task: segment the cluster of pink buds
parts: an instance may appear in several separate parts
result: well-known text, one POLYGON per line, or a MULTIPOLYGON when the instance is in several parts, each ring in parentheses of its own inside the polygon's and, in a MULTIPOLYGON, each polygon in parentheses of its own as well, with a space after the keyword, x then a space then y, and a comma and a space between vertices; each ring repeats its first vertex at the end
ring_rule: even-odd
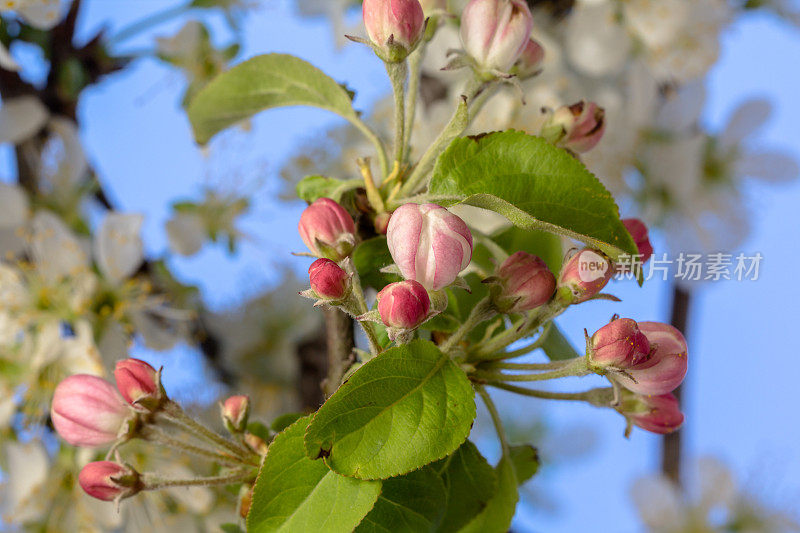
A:
POLYGON ((652 431, 647 425, 661 428, 664 433, 680 425, 683 419, 675 399, 669 394, 682 383, 687 372, 688 362, 688 348, 683 335, 671 325, 654 322, 636 322, 631 319, 614 317, 611 322, 598 330, 592 337, 587 339, 587 356, 590 366, 595 372, 606 375, 614 383, 627 389, 618 408, 622 413, 631 413, 630 418, 635 424, 652 431))
POLYGON ((310 251, 312 255, 338 262, 348 256, 352 251, 355 245, 355 225, 352 218, 346 210, 336 202, 328 198, 320 198, 305 209, 300 218, 298 230, 303 241, 310 251))
POLYGON ((471 0, 464 9, 461 18, 461 38, 464 49, 475 63, 479 71, 493 75, 506 75, 523 54, 529 44, 531 32, 533 28, 533 18, 525 0, 471 0))
MULTIPOLYGON (((56 387, 51 407, 51 417, 57 433, 69 444, 80 447, 93 448, 113 444, 108 455, 119 454, 119 446, 132 439, 140 438, 208 458, 253 469, 257 467, 259 451, 242 446, 216 434, 190 417, 174 402, 169 399, 161 383, 160 372, 144 361, 133 359, 126 359, 117 363, 115 370, 116 387, 109 382, 96 376, 80 374, 67 377, 56 387), (161 416, 171 420, 186 431, 221 451, 186 444, 167 435, 157 427, 161 416)), ((140 474, 129 465, 106 460, 86 464, 78 476, 79 484, 88 495, 104 501, 117 501, 134 495, 143 490, 155 490, 165 486, 192 485, 197 480, 186 480, 168 485, 159 484, 154 474, 140 474)), ((221 405, 222 420, 230 432, 246 438, 249 434, 245 434, 249 410, 249 399, 245 396, 232 396, 221 405)), ((240 473, 229 479, 233 482, 249 479, 247 472, 240 473)), ((211 483, 228 481, 228 479, 211 479, 211 483)))
POLYGON ((492 283, 492 291, 493 303, 497 311, 504 313, 519 313, 534 309, 548 302, 554 293, 556 286, 556 280, 544 261, 538 257, 519 250, 512 255, 499 267, 495 276, 486 280, 492 283))
POLYGON ((603 136, 605 128, 605 111, 595 103, 581 101, 571 105, 560 107, 550 114, 541 131, 541 136, 552 144, 562 147, 577 153, 583 153, 589 151, 597 145, 603 136))
MULTIPOLYGON (((374 50, 379 57, 389 63, 395 63, 403 61, 416 47, 422 38, 425 27, 425 15, 422 6, 418 0, 364 0, 362 7, 363 21, 374 50)), ((425 4, 433 4, 432 1, 425 4)))
POLYGON ((471 233, 463 220, 443 207, 432 203, 427 204, 406 204, 397 209, 392 215, 387 230, 387 242, 390 253, 402 275, 407 279, 416 281, 428 290, 437 291, 451 285, 471 261, 473 246, 471 233))

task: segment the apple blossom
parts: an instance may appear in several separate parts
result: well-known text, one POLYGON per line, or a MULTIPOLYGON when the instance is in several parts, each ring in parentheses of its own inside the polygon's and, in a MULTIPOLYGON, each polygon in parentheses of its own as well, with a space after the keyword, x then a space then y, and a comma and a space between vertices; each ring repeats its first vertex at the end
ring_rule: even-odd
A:
POLYGON ((640 395, 624 391, 620 404, 615 408, 635 425, 648 431, 659 434, 665 434, 670 433, 680 428, 684 420, 684 416, 680 409, 679 401, 673 394, 669 393, 658 395, 640 395))
POLYGON ((425 17, 423 9, 418 0, 364 0, 362 7, 363 19, 368 35, 380 57, 389 62, 398 62, 403 60, 416 46, 422 37, 425 24, 425 17))
POLYGON ((649 239, 648 227, 640 220, 635 218, 622 219, 623 224, 631 235, 635 243, 636 243, 639 256, 639 260, 643 265, 652 255, 653 251, 653 247, 649 239))
POLYGON ((56 387, 51 408, 51 416, 55 429, 63 439, 74 446, 93 447, 109 444, 118 438, 128 417, 132 414, 128 405, 111 383, 99 377, 83 374, 78 374, 66 378, 56 387))
POLYGON ((634 320, 627 318, 616 318, 598 330, 590 339, 590 348, 587 354, 591 363, 602 368, 611 367, 623 370, 646 360, 649 356, 651 348, 646 336, 641 331, 638 325, 634 320))
POLYGON ((542 65, 545 55, 545 51, 540 43, 533 39, 529 39, 519 59, 516 63, 512 72, 522 78, 527 78, 536 74, 541 71, 542 65))
POLYGON ((672 391, 680 385, 686 374, 688 366, 688 348, 684 337, 677 329, 670 325, 654 322, 639 322, 639 328, 651 345, 652 351, 650 357, 626 368, 624 373, 615 374, 613 379, 632 392, 644 395, 661 395, 672 391))
POLYGON ((140 491, 142 486, 139 474, 131 468, 115 462, 107 461, 98 461, 89 463, 83 467, 79 474, 78 479, 81 488, 90 496, 103 501, 111 501, 131 496, 140 491))
POLYGON ((397 209, 392 215, 387 230, 387 242, 391 255, 404 277, 418 282, 428 290, 437 291, 453 283, 460 272, 468 266, 472 255, 472 236, 468 228, 461 218, 439 205, 429 204, 406 204, 397 209))
POLYGON ((329 300, 334 301, 341 300, 347 296, 350 288, 349 281, 349 277, 346 272, 333 261, 329 259, 322 258, 317 260, 310 266, 308 271, 311 288, 317 297, 323 300, 329 300))
POLYGON ((156 410, 166 398, 160 382, 160 372, 147 363, 137 359, 131 358, 117 362, 114 373, 118 389, 127 402, 136 407, 142 407, 148 410, 156 410))
POLYGON ((610 261, 601 252, 587 248, 579 251, 570 257, 562 268, 559 278, 558 287, 558 292, 561 298, 574 304, 583 302, 598 294, 606 285, 613 275, 610 261))
POLYGON ((300 218, 298 228, 301 238, 313 255, 338 261, 349 255, 355 244, 355 226, 352 218, 343 207, 333 200, 326 198, 320 198, 305 209, 300 218))
POLYGON ((542 127, 541 136, 553 144, 579 153, 587 152, 596 146, 603 136, 605 129, 605 110, 593 102, 580 101, 572 105, 560 107, 553 112, 542 127))
POLYGON ((538 257, 519 250, 510 256, 499 268, 495 276, 499 283, 501 289, 494 299, 494 303, 500 311, 510 313, 518 313, 536 308, 547 302, 554 293, 556 285, 556 280, 544 261, 538 257))
POLYGON ((430 300, 427 292, 421 284, 413 280, 407 280, 390 284, 383 288, 377 295, 378 309, 381 319, 387 327, 408 330, 412 330, 422 324, 428 316, 430 309, 430 300))
POLYGON ((464 9, 461 18, 461 39, 466 53, 475 60, 479 68, 489 71, 508 72, 524 51, 529 41, 533 25, 533 18, 525 0, 471 0, 464 9))
POLYGON ((232 433, 237 433, 242 432, 246 428, 250 410, 250 401, 248 396, 244 395, 237 395, 227 398, 221 405, 221 415, 226 428, 232 433))

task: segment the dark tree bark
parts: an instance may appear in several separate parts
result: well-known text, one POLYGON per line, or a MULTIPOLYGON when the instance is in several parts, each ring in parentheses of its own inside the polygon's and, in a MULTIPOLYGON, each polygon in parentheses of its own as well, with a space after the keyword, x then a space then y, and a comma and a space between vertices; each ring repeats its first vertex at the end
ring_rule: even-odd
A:
MULTIPOLYGON (((664 436, 662 445, 661 464, 662 473, 678 485, 681 483, 682 439, 683 429, 664 436)), ((688 329, 691 295, 686 289, 676 286, 673 290, 672 306, 670 323, 688 337, 688 329)), ((683 401, 683 385, 673 392, 679 401, 683 401)))

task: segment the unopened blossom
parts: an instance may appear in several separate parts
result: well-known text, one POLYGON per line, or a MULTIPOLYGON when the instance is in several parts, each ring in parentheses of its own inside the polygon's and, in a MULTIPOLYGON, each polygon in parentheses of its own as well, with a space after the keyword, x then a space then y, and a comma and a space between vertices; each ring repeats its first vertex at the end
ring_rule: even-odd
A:
POLYGON ((605 111, 594 102, 580 101, 572 105, 559 107, 550 116, 542 128, 541 135, 551 143, 578 153, 587 152, 596 146, 603 136, 605 129, 605 111))
POLYGON ((350 286, 350 278, 346 272, 333 261, 323 258, 318 259, 310 266, 308 271, 311 288, 317 297, 321 299, 334 301, 341 300, 348 294, 350 286))
POLYGON ((343 207, 333 200, 326 198, 320 198, 305 209, 300 218, 298 230, 303 241, 313 255, 338 261, 349 255, 355 244, 355 225, 352 218, 343 207))
POLYGON ((688 350, 685 338, 677 329, 670 325, 656 322, 638 322, 639 328, 646 337, 651 347, 651 353, 649 357, 637 364, 627 367, 624 373, 615 374, 613 379, 632 392, 643 395, 659 395, 669 393, 678 387, 685 377, 688 366, 688 350))
POLYGON ((221 405, 221 416, 226 427, 230 432, 235 433, 242 432, 246 428, 250 410, 250 401, 248 396, 244 395, 237 395, 227 398, 221 405))
POLYGON ((381 319, 387 327, 408 330, 412 330, 419 326, 427 319, 430 309, 430 300, 427 292, 423 286, 414 280, 407 280, 390 284, 383 288, 377 295, 378 309, 381 319))
POLYGON ((472 236, 468 228, 461 218, 439 205, 429 204, 406 204, 397 209, 392 215, 387 230, 387 244, 392 257, 405 278, 416 281, 428 290, 437 291, 453 283, 460 272, 468 266, 472 255, 472 236))
POLYGON ((514 66, 513 73, 522 78, 527 78, 541 71, 545 55, 545 50, 539 42, 533 39, 529 39, 520 57, 514 66))
POLYGON ((598 251, 586 248, 575 253, 564 265, 559 276, 558 290, 560 297, 574 304, 583 302, 598 294, 606 285, 613 275, 611 264, 607 257, 598 251))
POLYGON ((680 408, 679 401, 673 394, 669 393, 658 395, 640 395, 624 391, 619 405, 615 408, 635 425, 647 431, 659 434, 666 434, 675 431, 683 424, 684 416, 680 408))
POLYGON ((51 408, 51 416, 55 429, 63 439, 74 446, 95 447, 111 443, 117 439, 131 411, 128 405, 112 384, 101 378, 91 375, 79 374, 68 377, 56 387, 51 408))
POLYGON ((422 37, 425 24, 425 17, 422 6, 418 0, 364 0, 362 6, 363 20, 370 39, 376 48, 376 52, 386 61, 393 62, 402 61, 416 46, 422 37))
POLYGON ((138 473, 126 466, 115 462, 107 461, 98 461, 90 463, 83 467, 79 474, 78 479, 81 488, 90 496, 103 501, 111 501, 133 495, 142 488, 141 481, 138 473))
POLYGON ((639 257, 638 260, 640 263, 644 263, 653 255, 653 247, 650 241, 649 236, 648 228, 641 220, 634 218, 622 219, 623 224, 631 235, 637 247, 639 257))
POLYGON ((461 40, 466 52, 477 64, 481 70, 507 73, 522 54, 528 44, 533 26, 533 18, 525 0, 471 0, 464 9, 461 18, 461 40))
POLYGON ((130 358, 117 362, 114 373, 119 392, 128 403, 136 407, 141 407, 147 410, 154 410, 158 408, 165 398, 160 379, 160 372, 147 363, 137 359, 130 358))
POLYGON ((607 367, 624 370, 645 361, 650 355, 651 347, 647 338, 634 320, 627 318, 617 318, 604 326, 592 335, 588 355, 591 364, 596 365, 602 368, 607 367))
POLYGON ((500 311, 510 313, 518 313, 531 310, 542 305, 548 301, 554 293, 556 285, 555 278, 544 261, 540 258, 522 251, 518 251, 510 256, 498 269, 495 277, 498 281, 500 289, 494 297, 495 304, 500 311))

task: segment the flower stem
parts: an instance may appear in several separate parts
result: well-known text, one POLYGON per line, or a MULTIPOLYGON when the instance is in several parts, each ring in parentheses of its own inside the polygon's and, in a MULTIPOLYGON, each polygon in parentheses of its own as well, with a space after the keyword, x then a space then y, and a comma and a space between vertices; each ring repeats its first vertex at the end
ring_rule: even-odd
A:
POLYGON ((440 347, 442 351, 446 353, 453 349, 455 345, 459 342, 475 328, 480 323, 492 317, 495 313, 490 297, 487 296, 476 304, 467 318, 459 327, 440 347))
POLYGON ((226 465, 237 466, 245 465, 249 466, 258 467, 257 463, 248 461, 235 456, 230 456, 201 447, 192 445, 173 438, 163 431, 149 425, 142 433, 142 437, 147 440, 173 449, 209 459, 226 465))
POLYGON ((582 392, 572 393, 545 391, 525 388, 513 385, 502 383, 488 383, 487 385, 504 390, 526 396, 544 399, 575 401, 583 401, 599 407, 610 405, 613 393, 611 388, 597 388, 582 392))
POLYGON ((541 381, 575 376, 575 377, 587 375, 591 373, 588 367, 588 363, 585 357, 569 360, 569 364, 563 365, 558 369, 540 373, 530 374, 505 374, 497 372, 478 370, 472 373, 475 378, 492 382, 517 381, 541 381))
POLYGON ((160 477, 154 474, 147 473, 143 475, 144 490, 158 490, 172 487, 207 486, 229 485, 251 481, 255 478, 256 472, 252 470, 246 471, 237 471, 233 473, 219 476, 201 477, 190 479, 169 479, 160 477))
POLYGON ((484 83, 475 77, 469 84, 450 121, 437 138, 422 156, 411 174, 400 190, 400 198, 415 194, 421 187, 422 182, 431 170, 436 159, 453 140, 464 132, 469 124, 469 106, 472 100, 484 83))
POLYGON ((490 396, 483 386, 476 384, 475 389, 481 397, 489 412, 502 447, 503 455, 508 455, 509 451, 509 447, 506 436, 499 413, 495 405, 490 396))
POLYGON ((544 325, 567 309, 558 299, 554 299, 532 312, 526 317, 520 320, 508 329, 494 337, 481 346, 477 346, 473 354, 472 360, 497 360, 515 357, 514 352, 509 353, 503 351, 507 346, 525 337, 538 328, 544 325))
MULTIPOLYGON (((343 263, 345 271, 351 276, 352 288, 352 293, 356 300, 358 308, 358 315, 363 314, 369 311, 359 276, 350 258, 343 263)), ((371 355, 376 355, 381 351, 377 336, 373 327, 372 323, 365 321, 357 320, 357 321, 367 337, 370 347, 371 355)))
POLYGON ((385 63, 386 67, 392 86, 394 96, 395 116, 395 152, 394 159, 397 164, 402 166, 405 150, 404 144, 405 136, 405 85, 408 74, 408 67, 406 61, 396 63, 385 63))
POLYGON ((422 60, 424 56, 427 42, 423 40, 415 51, 408 57, 409 67, 409 83, 406 101, 404 148, 403 158, 407 159, 410 152, 410 144, 416 113, 417 102, 419 98, 419 91, 421 76, 421 70, 422 60))
POLYGON ((164 414, 192 433, 205 440, 226 449, 232 453, 237 457, 244 460, 254 454, 240 445, 229 440, 217 434, 192 418, 185 413, 179 404, 169 399, 164 405, 164 414))
POLYGON ((486 369, 526 370, 542 371, 557 370, 567 366, 574 362, 571 360, 561 360, 547 363, 518 363, 492 362, 485 366, 486 369))

